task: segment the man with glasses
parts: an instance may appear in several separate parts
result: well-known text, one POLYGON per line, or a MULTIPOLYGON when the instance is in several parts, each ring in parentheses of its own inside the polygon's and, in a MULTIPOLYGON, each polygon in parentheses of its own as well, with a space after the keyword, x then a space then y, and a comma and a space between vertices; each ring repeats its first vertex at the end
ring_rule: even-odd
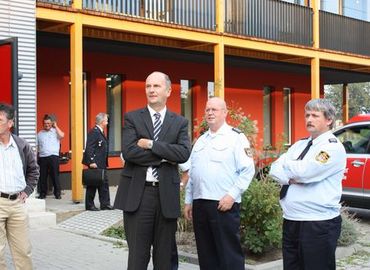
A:
POLYGON ((240 215, 239 211, 242 194, 248 187, 254 175, 255 169, 249 142, 244 134, 239 130, 230 126, 226 123, 227 109, 225 101, 217 96, 208 100, 205 110, 205 119, 209 128, 196 142, 193 148, 190 159, 190 178, 186 188, 186 193, 184 215, 187 220, 193 219, 193 223, 198 254, 200 269, 205 270, 244 270, 244 254, 241 247, 239 230, 240 222, 240 215))

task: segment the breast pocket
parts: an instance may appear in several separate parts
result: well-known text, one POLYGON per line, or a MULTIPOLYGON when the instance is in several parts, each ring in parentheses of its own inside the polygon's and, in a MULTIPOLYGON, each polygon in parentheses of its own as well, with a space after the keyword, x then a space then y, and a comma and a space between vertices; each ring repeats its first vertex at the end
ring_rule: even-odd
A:
POLYGON ((214 162, 220 162, 224 161, 227 157, 228 149, 229 149, 228 145, 222 144, 224 145, 220 144, 219 145, 215 144, 217 145, 213 145, 211 149, 211 153, 210 160, 214 162))

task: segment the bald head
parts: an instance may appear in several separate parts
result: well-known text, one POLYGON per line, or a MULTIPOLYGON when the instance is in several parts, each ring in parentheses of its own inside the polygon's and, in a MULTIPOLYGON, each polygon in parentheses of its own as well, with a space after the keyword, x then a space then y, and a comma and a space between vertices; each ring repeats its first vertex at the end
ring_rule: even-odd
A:
POLYGON ((209 127, 212 132, 217 132, 217 131, 225 122, 227 114, 227 109, 226 102, 222 99, 218 97, 213 97, 208 100, 208 101, 206 105, 205 112, 205 118, 207 123, 209 127))

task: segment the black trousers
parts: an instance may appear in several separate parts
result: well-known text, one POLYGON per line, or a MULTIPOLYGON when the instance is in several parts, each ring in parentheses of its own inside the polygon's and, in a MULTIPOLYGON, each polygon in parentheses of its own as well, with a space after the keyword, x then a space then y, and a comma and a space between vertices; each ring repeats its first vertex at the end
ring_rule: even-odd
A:
POLYGON ((240 240, 240 229, 239 231, 240 221, 239 204, 235 203, 229 211, 224 212, 217 210, 218 201, 208 200, 193 200, 193 223, 196 241, 200 270, 244 270, 244 254, 241 247, 240 240))
POLYGON ((141 203, 137 211, 133 212, 124 212, 124 227, 129 250, 128 263, 128 270, 146 270, 150 259, 150 254, 151 246, 153 246, 153 262, 154 270, 171 270, 171 259, 177 225, 177 219, 168 219, 163 216, 161 209, 159 194, 159 188, 155 187, 145 186, 141 203))
POLYGON ((335 252, 338 238, 339 238, 341 230, 341 216, 337 217, 329 220, 319 221, 292 221, 284 219, 283 226, 283 262, 285 270, 336 270, 335 252))
POLYGON ((47 195, 48 187, 48 176, 50 175, 53 185, 53 192, 56 197, 59 197, 61 194, 61 189, 59 179, 59 156, 53 155, 45 157, 39 157, 38 161, 39 163, 40 169, 40 173, 39 190, 40 196, 45 196, 47 195))
POLYGON ((99 196, 100 206, 101 208, 110 205, 110 200, 109 185, 107 175, 105 175, 105 179, 103 183, 103 184, 98 187, 92 186, 86 186, 85 203, 85 205, 86 209, 90 209, 93 207, 95 207, 94 202, 95 195, 97 190, 98 190, 99 196))

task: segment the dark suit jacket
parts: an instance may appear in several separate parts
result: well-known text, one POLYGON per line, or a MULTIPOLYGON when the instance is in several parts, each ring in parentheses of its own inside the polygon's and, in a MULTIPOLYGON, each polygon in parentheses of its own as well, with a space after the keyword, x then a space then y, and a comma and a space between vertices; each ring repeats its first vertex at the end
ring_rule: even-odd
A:
POLYGON ((189 158, 191 149, 190 142, 188 135, 188 122, 185 118, 167 110, 159 137, 158 141, 155 141, 151 150, 142 149, 137 145, 137 141, 141 138, 153 139, 153 124, 148 108, 133 111, 125 114, 123 132, 122 147, 122 151, 125 162, 125 166, 122 172, 120 184, 116 195, 114 207, 129 212, 133 212, 137 210, 142 199, 146 178, 146 173, 149 166, 158 166, 160 200, 163 215, 167 218, 176 218, 180 216, 180 209, 179 186, 180 181, 177 164, 185 162, 189 158), (169 162, 162 162, 166 160, 169 162))
POLYGON ((104 169, 108 167, 108 143, 106 138, 103 132, 96 126, 90 130, 87 136, 85 151, 83 157, 82 163, 88 166, 92 163, 96 163, 99 168, 104 169))

